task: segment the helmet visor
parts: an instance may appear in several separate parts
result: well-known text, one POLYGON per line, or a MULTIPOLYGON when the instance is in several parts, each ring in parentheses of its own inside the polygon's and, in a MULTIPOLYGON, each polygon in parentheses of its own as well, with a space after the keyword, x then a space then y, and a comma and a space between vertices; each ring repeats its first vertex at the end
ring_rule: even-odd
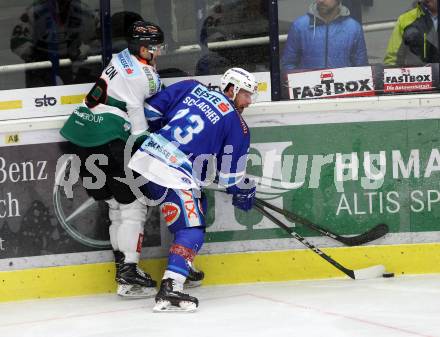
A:
POLYGON ((146 46, 149 51, 149 52, 157 54, 162 55, 166 54, 167 48, 167 44, 161 43, 163 44, 159 44, 151 45, 146 46))

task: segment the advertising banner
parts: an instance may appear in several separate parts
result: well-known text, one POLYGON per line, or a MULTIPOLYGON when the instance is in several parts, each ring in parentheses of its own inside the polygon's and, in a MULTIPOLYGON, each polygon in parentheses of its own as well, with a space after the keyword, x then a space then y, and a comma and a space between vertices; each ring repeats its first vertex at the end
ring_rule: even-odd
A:
MULTIPOLYGON (((82 186, 82 181, 78 180, 73 186, 73 198, 68 198, 63 190, 56 181, 56 171, 57 163, 63 154, 70 153, 67 142, 54 142, 0 147, 0 259, 71 253, 110 249, 108 231, 109 223, 107 206, 105 202, 97 202, 89 198, 82 186)), ((145 228, 147 235, 144 236, 144 246, 160 246, 159 220, 157 210, 151 208, 145 228)), ((69 174, 69 167, 60 166, 61 170, 60 175, 69 174)))
POLYGON ((433 82, 432 69, 429 65, 428 67, 397 68, 389 68, 384 69, 384 93, 407 92, 412 92, 429 90, 433 90, 433 82))
MULTIPOLYGON (((93 83, 84 84, 69 85, 23 89, 6 90, 0 91, 0 120, 10 120, 27 118, 48 117, 65 115, 69 115, 77 105, 81 103, 86 95, 92 87, 93 83)), ((257 102, 266 102, 271 101, 270 72, 258 72, 254 74, 259 84, 257 102)), ((179 81, 191 78, 199 81, 212 89, 219 89, 221 75, 212 75, 208 76, 166 78, 161 81, 167 86, 179 81)))
MULTIPOLYGON (((322 125, 298 125, 256 128, 252 129, 252 146, 248 171, 258 177, 259 186, 257 195, 283 208, 291 211, 340 234, 359 234, 379 223, 387 223, 391 233, 418 233, 439 231, 440 203, 440 142, 438 136, 439 128, 437 120, 400 121, 345 123, 338 123, 322 125)), ((215 212, 211 213, 208 231, 209 241, 221 241, 276 238, 280 236, 280 229, 265 220, 255 211, 246 214, 213 197, 210 202, 215 204, 215 212)), ((299 225, 296 229, 301 235, 316 236, 314 232, 299 225)))
POLYGON ((51 87, 44 87, 24 89, 4 90, 0 91, 0 112, 1 110, 0 120, 12 120, 25 118, 48 117, 54 116, 67 115, 71 113, 76 104, 81 103, 84 97, 94 84, 79 84, 77 85, 67 85, 51 87))
POLYGON ((295 100, 323 98, 338 97, 363 96, 375 96, 375 89, 372 68, 368 66, 366 67, 355 67, 331 69, 296 73, 291 73, 287 75, 289 91, 289 98, 295 100))
MULTIPOLYGON (((248 173, 254 176, 258 184, 257 196, 308 219, 341 235, 361 234, 379 223, 387 223, 391 234, 371 244, 415 243, 432 242, 438 238, 440 210, 440 152, 439 127, 434 108, 411 108, 411 113, 423 116, 422 119, 398 120, 393 117, 399 109, 387 111, 389 117, 382 111, 347 112, 341 120, 338 112, 326 114, 325 125, 317 114, 313 115, 315 123, 295 122, 274 112, 269 123, 264 115, 250 115, 247 119, 251 128, 251 147, 248 164, 248 173), (290 121, 284 125, 272 122, 280 118, 290 121), (375 120, 378 114, 382 120, 375 120)), ((62 141, 57 130, 2 134, 3 146, 0 146, 0 265, 24 256, 24 265, 36 256, 109 250, 107 206, 88 197, 80 180, 73 185, 73 197, 69 196, 60 182, 60 177, 68 177, 71 173, 69 165, 58 165, 63 155, 70 153, 67 143, 62 141)), ((234 208, 228 195, 207 189, 208 202, 206 243, 203 248, 203 254, 258 250, 274 250, 298 248, 282 230, 253 210, 247 213, 234 208)), ((166 225, 160 223, 157 208, 151 208, 145 228, 144 246, 161 249, 159 256, 166 256, 169 242, 166 225)), ((280 217, 283 221, 304 236, 318 237, 318 233, 280 217)), ((323 237, 320 246, 338 246, 333 240, 323 237)), ((84 261, 90 261, 88 256, 84 255, 84 261)))

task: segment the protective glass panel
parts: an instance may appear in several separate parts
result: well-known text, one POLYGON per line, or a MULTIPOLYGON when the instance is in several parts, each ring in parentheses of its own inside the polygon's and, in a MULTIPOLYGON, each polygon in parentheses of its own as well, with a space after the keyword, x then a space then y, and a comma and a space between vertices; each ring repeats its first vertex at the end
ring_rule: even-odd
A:
POLYGON ((29 0, 27 1, 2 1, 0 7, 2 15, 0 19, 3 34, 0 35, 1 66, 0 71, 0 89, 27 88, 93 82, 101 70, 101 44, 99 30, 99 1, 61 0, 43 0, 35 1, 29 0))
POLYGON ((113 51, 117 52, 126 47, 127 43, 124 35, 132 22, 137 19, 143 19, 159 25, 164 32, 167 46, 166 53, 159 57, 157 68, 162 78, 172 77, 221 74, 230 67, 235 66, 244 68, 251 72, 262 71, 268 71, 269 65, 267 0, 190 0, 186 1, 174 0, 132 0, 130 1, 111 1, 113 44, 113 51))
POLYGON ((431 92, 438 86, 438 67, 437 0, 406 1, 398 0, 379 1, 375 0, 299 0, 294 2, 286 0, 279 0, 280 50, 280 63, 282 74, 283 97, 293 99, 307 99, 337 97, 366 96, 389 94, 431 92))

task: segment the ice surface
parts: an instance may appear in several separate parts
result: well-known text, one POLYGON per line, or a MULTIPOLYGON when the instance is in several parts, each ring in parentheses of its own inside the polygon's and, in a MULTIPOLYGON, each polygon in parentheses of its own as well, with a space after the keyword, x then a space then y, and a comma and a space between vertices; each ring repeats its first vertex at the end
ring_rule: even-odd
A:
POLYGON ((359 336, 378 337, 413 336, 440 337, 440 275, 422 275, 358 281, 347 279, 253 284, 194 288, 187 291, 200 299, 200 307, 196 313, 152 313, 153 299, 144 300, 125 300, 113 295, 103 295, 17 302, 0 304, 0 337, 141 337, 169 337, 182 336, 199 337, 230 336, 251 337, 302 337, 355 337, 359 336))

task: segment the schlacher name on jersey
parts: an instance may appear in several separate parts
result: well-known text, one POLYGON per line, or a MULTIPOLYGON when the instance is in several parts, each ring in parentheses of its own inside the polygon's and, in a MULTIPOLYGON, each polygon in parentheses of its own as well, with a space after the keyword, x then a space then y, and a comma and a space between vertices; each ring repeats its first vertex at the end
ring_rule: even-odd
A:
POLYGON ((412 68, 398 68, 384 69, 384 92, 396 92, 413 91, 428 90, 432 89, 433 80, 432 79, 432 67, 414 67, 412 68))
POLYGON ((370 96, 375 95, 374 83, 373 82, 371 67, 358 67, 354 68, 346 68, 318 71, 314 71, 303 73, 288 74, 290 98, 295 100, 316 98, 331 97, 360 96, 370 96))

